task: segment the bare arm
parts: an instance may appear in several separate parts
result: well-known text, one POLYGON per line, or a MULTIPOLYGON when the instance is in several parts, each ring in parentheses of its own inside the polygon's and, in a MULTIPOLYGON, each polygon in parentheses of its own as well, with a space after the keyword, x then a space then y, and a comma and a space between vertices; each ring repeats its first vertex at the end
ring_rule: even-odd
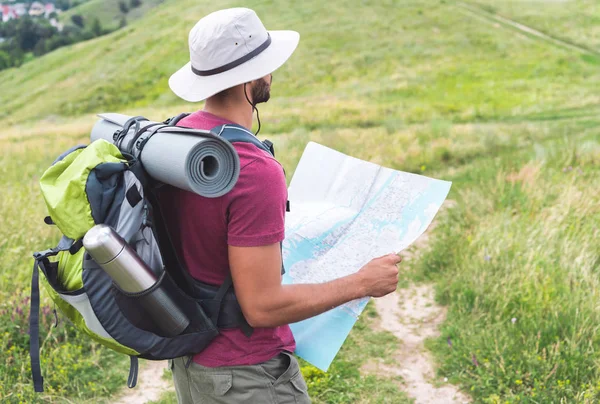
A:
POLYGON ((273 327, 303 320, 315 316, 349 301, 366 296, 379 297, 394 291, 398 281, 398 270, 396 266, 402 259, 396 254, 387 255, 373 260, 357 273, 325 283, 315 284, 281 285, 281 260, 280 245, 276 244, 258 247, 239 247, 229 246, 229 260, 235 291, 245 317, 252 327, 273 327))

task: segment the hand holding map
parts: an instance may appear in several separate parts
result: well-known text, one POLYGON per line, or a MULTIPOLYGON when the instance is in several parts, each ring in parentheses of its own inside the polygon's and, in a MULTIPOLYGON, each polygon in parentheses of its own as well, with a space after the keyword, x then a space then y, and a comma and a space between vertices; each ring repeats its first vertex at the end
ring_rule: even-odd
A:
POLYGON ((381 297, 393 292, 396 290, 398 282, 398 270, 397 266, 402 260, 399 255, 393 253, 373 259, 360 269, 358 274, 363 276, 360 283, 365 289, 365 295, 373 297, 381 297))
MULTIPOLYGON (((286 217, 286 237, 283 243, 283 258, 286 270, 282 280, 287 284, 321 283, 355 273, 371 260, 394 251, 403 251, 426 230, 448 194, 451 183, 386 168, 348 156, 310 141, 306 148, 289 187, 291 210, 286 217)), ((364 298, 350 302, 315 317, 290 325, 297 344, 296 354, 323 370, 327 370, 368 301, 364 298)))

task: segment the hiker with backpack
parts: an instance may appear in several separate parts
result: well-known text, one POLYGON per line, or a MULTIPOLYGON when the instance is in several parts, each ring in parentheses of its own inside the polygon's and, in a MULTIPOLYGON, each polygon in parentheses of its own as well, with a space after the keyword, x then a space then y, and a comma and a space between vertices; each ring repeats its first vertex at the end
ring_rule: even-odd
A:
MULTIPOLYGON (((111 349, 130 356, 129 388, 136 386, 139 359, 160 360, 169 359, 179 403, 302 403, 311 402, 294 353, 295 341, 288 324, 310 318, 357 298, 383 296, 397 289, 399 256, 394 253, 374 259, 354 274, 320 284, 282 285, 282 247, 285 213, 289 208, 285 175, 270 142, 258 140, 250 131, 255 110, 260 130, 257 104, 269 101, 273 73, 293 54, 300 37, 294 31, 267 31, 254 11, 242 7, 214 12, 201 19, 189 33, 190 61, 170 78, 169 84, 174 93, 188 102, 206 101, 203 110, 154 123, 143 117, 104 114, 94 129, 91 144, 74 147, 59 156, 40 178, 40 186, 49 214, 44 221, 63 233, 58 246, 34 253, 31 289, 30 333, 31 370, 35 392, 44 391, 40 357, 39 312, 41 282, 56 306, 81 333, 111 349), (144 161, 150 155, 165 163, 157 154, 144 155, 144 147, 159 138, 162 145, 178 137, 231 150, 236 167, 228 167, 232 176, 224 189, 207 186, 207 195, 149 176, 144 161)), ((201 158, 193 177, 207 185, 217 176, 205 165, 211 160, 201 158)), ((180 163, 171 153, 171 164, 180 163)), ((169 167, 154 167, 160 171, 169 167)))
MULTIPOLYGON (((310 401, 297 361, 292 354, 296 346, 288 324, 309 318, 352 300, 367 296, 380 297, 394 291, 397 287, 399 255, 393 254, 374 259, 355 274, 321 284, 281 285, 282 258, 280 244, 284 238, 284 220, 287 198, 287 190, 284 171, 274 156, 248 143, 233 143, 240 158, 240 176, 232 191, 220 198, 206 198, 172 187, 161 192, 160 200, 168 228, 176 249, 193 278, 209 284, 220 285, 230 276, 243 316, 253 330, 249 337, 241 328, 224 330, 187 365, 185 357, 170 361, 179 403, 302 403, 310 401)), ((174 94, 189 102, 206 101, 203 109, 179 121, 178 125, 200 129, 209 129, 222 125, 238 125, 247 131, 252 127, 253 111, 257 111, 258 133, 260 126, 257 105, 269 101, 273 72, 291 56, 299 41, 299 34, 292 31, 267 31, 253 10, 241 8, 220 10, 202 18, 189 33, 190 62, 174 74, 168 82, 174 94)))

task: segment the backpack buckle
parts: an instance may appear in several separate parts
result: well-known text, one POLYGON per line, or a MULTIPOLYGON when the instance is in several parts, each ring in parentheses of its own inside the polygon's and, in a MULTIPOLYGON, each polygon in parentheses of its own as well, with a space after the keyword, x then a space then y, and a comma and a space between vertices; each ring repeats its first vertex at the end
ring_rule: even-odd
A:
POLYGON ((83 238, 80 238, 80 239, 74 242, 68 250, 71 255, 75 255, 83 246, 83 238))
POLYGON ((34 251, 33 256, 37 262, 38 261, 47 258, 51 256, 56 256, 59 252, 60 251, 56 248, 51 248, 53 249, 49 249, 39 252, 35 252, 34 251))
POLYGON ((263 145, 268 149, 273 157, 275 157, 274 145, 271 141, 267 140, 263 140, 265 141, 262 141, 263 145))
POLYGON ((142 222, 143 226, 148 227, 153 227, 153 223, 150 214, 150 212, 147 205, 144 205, 143 211, 142 222))

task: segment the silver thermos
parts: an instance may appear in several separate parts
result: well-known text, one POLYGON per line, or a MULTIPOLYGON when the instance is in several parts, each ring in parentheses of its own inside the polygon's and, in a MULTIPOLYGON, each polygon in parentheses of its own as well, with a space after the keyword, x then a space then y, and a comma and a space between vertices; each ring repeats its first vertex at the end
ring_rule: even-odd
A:
MULTIPOLYGON (((153 288, 158 281, 158 277, 120 235, 109 226, 101 224, 95 226, 88 231, 84 237, 83 244, 86 250, 96 262, 113 280, 123 292, 130 294, 139 294, 153 288)), ((154 322, 161 330, 164 336, 171 337, 181 334, 188 326, 190 321, 187 317, 162 288, 158 287, 140 297, 140 302, 152 318, 154 322)))

